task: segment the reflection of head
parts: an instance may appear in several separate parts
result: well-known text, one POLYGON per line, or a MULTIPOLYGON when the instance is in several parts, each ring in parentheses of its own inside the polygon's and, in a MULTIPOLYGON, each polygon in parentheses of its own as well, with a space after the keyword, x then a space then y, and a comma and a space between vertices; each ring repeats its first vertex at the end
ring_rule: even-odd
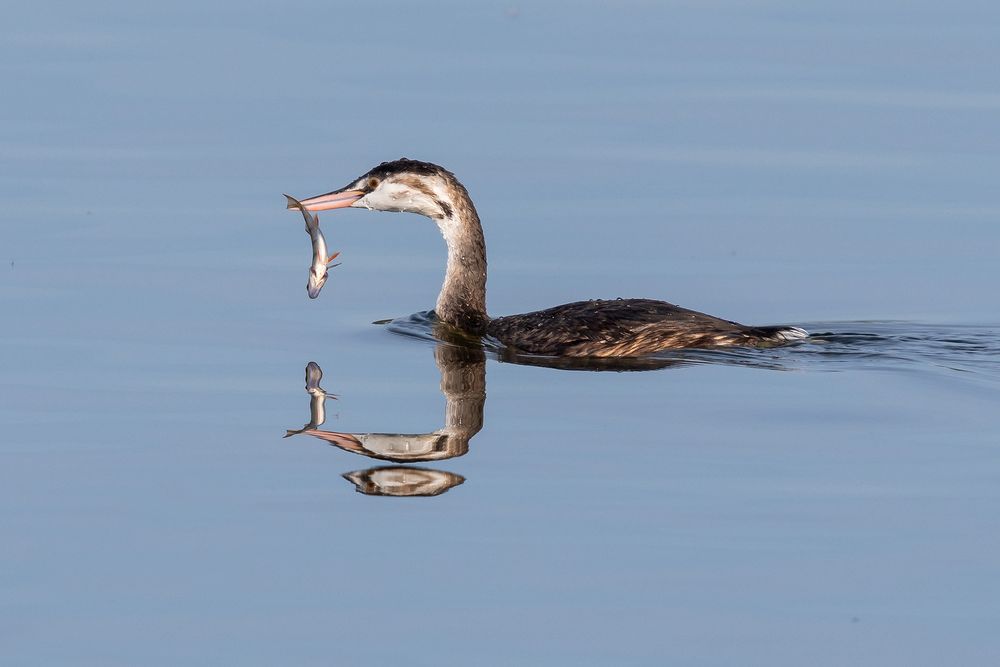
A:
POLYGON ((449 472, 404 466, 387 466, 347 473, 342 476, 354 484, 358 492, 367 495, 392 496, 399 497, 432 496, 439 495, 466 481, 462 476, 449 472))
POLYGON ((373 458, 401 463, 438 460, 464 455, 468 449, 468 438, 452 438, 445 429, 424 434, 380 433, 347 433, 313 429, 305 429, 302 433, 321 439, 346 451, 373 458))

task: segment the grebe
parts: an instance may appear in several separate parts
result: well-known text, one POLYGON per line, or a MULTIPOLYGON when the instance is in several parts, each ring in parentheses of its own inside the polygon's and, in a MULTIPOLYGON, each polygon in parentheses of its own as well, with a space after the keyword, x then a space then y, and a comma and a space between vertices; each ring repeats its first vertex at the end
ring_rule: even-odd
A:
POLYGON ((435 306, 435 315, 441 321, 473 335, 493 337, 510 350, 531 355, 582 357, 633 357, 668 349, 726 347, 731 346, 770 347, 805 338, 808 334, 800 328, 783 326, 750 327, 653 299, 588 300, 566 304, 540 311, 496 318, 489 317, 485 305, 487 270, 485 243, 479 216, 465 187, 448 170, 431 163, 404 158, 382 163, 340 190, 301 200, 301 205, 312 212, 351 207, 382 211, 419 213, 435 221, 445 239, 448 252, 445 280, 435 306))

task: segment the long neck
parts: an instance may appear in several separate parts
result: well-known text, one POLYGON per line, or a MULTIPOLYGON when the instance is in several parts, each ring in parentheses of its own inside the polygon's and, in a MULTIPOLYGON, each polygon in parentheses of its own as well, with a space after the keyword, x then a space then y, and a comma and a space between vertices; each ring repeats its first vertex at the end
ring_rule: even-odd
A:
POLYGON ((487 272, 485 241, 477 211, 462 187, 452 198, 451 215, 436 220, 447 243, 448 255, 445 279, 435 307, 436 315, 440 320, 470 333, 484 334, 489 320, 485 305, 487 272))

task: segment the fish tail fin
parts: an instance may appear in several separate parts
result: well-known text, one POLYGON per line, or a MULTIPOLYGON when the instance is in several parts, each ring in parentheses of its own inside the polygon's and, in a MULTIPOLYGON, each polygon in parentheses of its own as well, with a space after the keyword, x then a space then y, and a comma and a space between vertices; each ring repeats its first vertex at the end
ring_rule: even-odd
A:
POLYGON ((284 194, 287 200, 286 205, 286 209, 293 209, 295 208, 302 209, 302 204, 296 199, 290 196, 291 195, 284 194))

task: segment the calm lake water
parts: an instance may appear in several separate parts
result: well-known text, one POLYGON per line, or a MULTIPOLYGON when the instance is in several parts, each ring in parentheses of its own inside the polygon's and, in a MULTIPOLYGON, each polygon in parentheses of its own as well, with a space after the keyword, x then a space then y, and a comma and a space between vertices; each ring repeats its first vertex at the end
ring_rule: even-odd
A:
POLYGON ((734 665, 987 665, 1000 661, 1000 188, 998 6, 981 2, 937 3, 551 3, 180 3, 151 6, 132 3, 25 3, 7 8, 0 32, 0 430, 0 661, 10 665, 355 664, 734 665), (318 300, 307 299, 308 240, 280 193, 307 196, 341 186, 379 162, 402 155, 442 163, 466 183, 483 217, 490 256, 490 312, 500 316, 584 298, 656 297, 745 323, 802 325, 815 335, 787 349, 665 354, 646 372, 574 371, 499 362, 494 356, 435 342, 420 313, 433 306, 446 258, 439 232, 421 217, 350 210, 322 215, 328 242, 344 254, 318 300))

